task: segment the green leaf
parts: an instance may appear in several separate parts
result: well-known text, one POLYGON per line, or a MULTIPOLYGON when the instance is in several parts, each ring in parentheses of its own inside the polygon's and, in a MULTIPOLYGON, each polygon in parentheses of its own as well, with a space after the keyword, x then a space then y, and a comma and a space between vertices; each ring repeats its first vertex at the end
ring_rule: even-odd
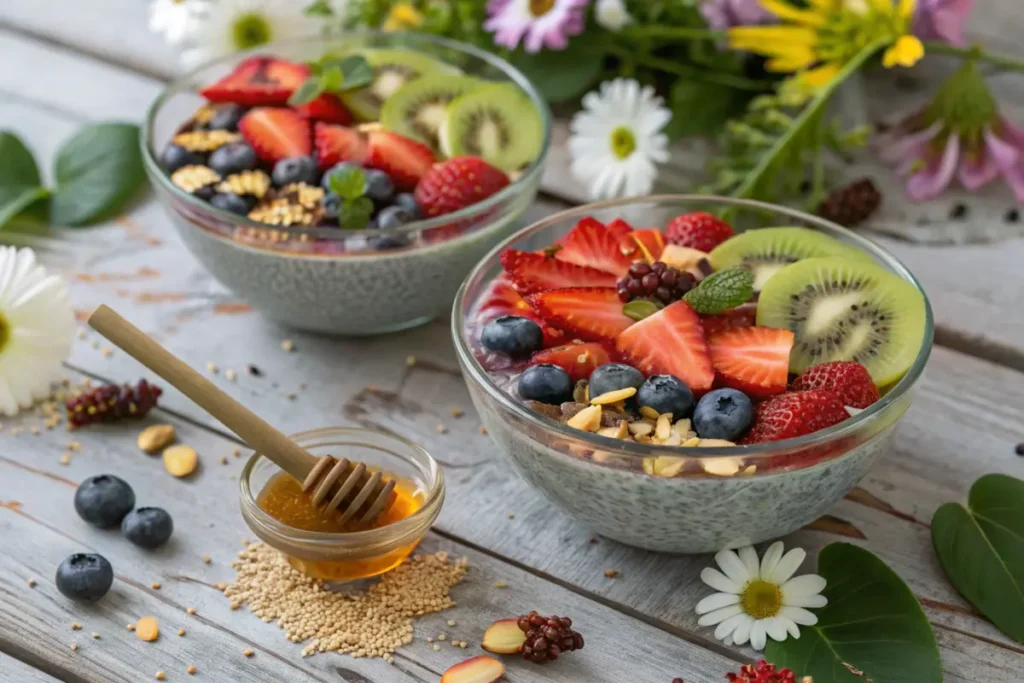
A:
POLYGON ((372 67, 366 59, 360 55, 351 55, 344 57, 341 61, 341 67, 344 75, 343 90, 349 90, 361 87, 370 83, 373 78, 373 71, 372 67))
POLYGON ((585 49, 582 42, 578 40, 572 42, 567 49, 561 51, 543 50, 533 54, 519 51, 512 58, 513 64, 524 73, 547 101, 553 103, 569 102, 577 99, 589 90, 600 78, 604 62, 603 55, 585 49))
POLYGON ((717 314, 740 305, 750 300, 754 293, 753 289, 754 277, 752 272, 742 267, 734 267, 712 273, 695 288, 686 293, 683 298, 698 314, 705 315, 717 314))
POLYGON ((353 200, 348 200, 343 203, 339 211, 339 226, 345 229, 363 229, 369 224, 374 208, 373 202, 367 197, 359 197, 353 200))
POLYGON ((288 105, 295 106, 305 104, 314 100, 324 92, 325 88, 322 79, 315 76, 309 76, 292 94, 288 100, 288 105))
POLYGON ((798 677, 807 676, 824 683, 864 683, 865 679, 883 683, 941 683, 943 676, 939 653, 932 629, 916 597, 896 573, 869 551, 848 543, 833 543, 822 550, 819 556, 817 573, 827 580, 823 593, 828 600, 827 606, 815 611, 819 622, 814 626, 800 626, 800 639, 787 638, 782 643, 769 639, 764 657, 778 666, 792 668, 798 677), (864 674, 853 673, 850 667, 864 674))
POLYGON ((932 521, 932 538, 941 566, 956 589, 1007 635, 1018 642, 1024 643, 1024 481, 1002 474, 989 474, 978 479, 970 489, 967 508, 957 503, 947 503, 937 510, 932 521))
POLYGON ((354 200, 362 197, 365 192, 366 186, 366 177, 364 171, 357 167, 349 167, 333 173, 330 177, 329 184, 330 190, 341 197, 346 200, 354 200))
POLYGON ((341 67, 337 66, 325 66, 324 70, 320 78, 320 87, 321 91, 338 92, 342 90, 345 83, 345 75, 341 67))
POLYGON ((306 16, 323 17, 332 17, 334 12, 329 0, 316 0, 306 7, 303 11, 306 16))
POLYGON ((48 196, 49 192, 44 186, 22 186, 9 185, 0 187, 0 229, 36 202, 48 196))
POLYGON ((53 192, 50 213, 51 222, 57 225, 73 226, 82 225, 113 214, 132 197, 145 180, 139 144, 138 126, 121 123, 102 123, 82 129, 59 150, 55 165, 56 188, 53 192))
POLYGON ((16 135, 7 131, 0 131, 0 186, 38 186, 42 184, 38 169, 32 153, 16 135))
POLYGON ((672 118, 664 130, 671 140, 676 140, 691 136, 713 134, 722 128, 725 122, 741 110, 746 98, 744 93, 720 84, 680 79, 672 86, 668 100, 668 105, 672 112, 672 118))
POLYGON ((636 299, 623 305, 622 310, 623 314, 636 321, 640 321, 661 310, 662 306, 656 302, 646 299, 636 299))

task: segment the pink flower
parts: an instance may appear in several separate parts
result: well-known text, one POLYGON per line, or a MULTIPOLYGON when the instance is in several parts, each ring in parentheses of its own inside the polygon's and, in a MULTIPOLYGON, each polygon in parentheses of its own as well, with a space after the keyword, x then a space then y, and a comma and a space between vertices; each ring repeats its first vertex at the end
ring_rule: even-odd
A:
POLYGON ((589 0, 490 0, 487 9, 489 17, 484 24, 485 29, 495 33, 495 44, 512 49, 516 48, 522 39, 526 52, 535 53, 545 47, 554 50, 561 50, 567 47, 569 37, 582 33, 585 27, 585 10, 589 0))
POLYGON ((701 4, 699 9, 711 29, 724 30, 737 26, 753 25, 770 23, 777 21, 777 17, 763 8, 757 0, 705 0, 701 4))
POLYGON ((965 45, 963 33, 964 27, 973 8, 973 0, 918 0, 913 29, 914 34, 920 38, 941 40, 954 45, 965 45))

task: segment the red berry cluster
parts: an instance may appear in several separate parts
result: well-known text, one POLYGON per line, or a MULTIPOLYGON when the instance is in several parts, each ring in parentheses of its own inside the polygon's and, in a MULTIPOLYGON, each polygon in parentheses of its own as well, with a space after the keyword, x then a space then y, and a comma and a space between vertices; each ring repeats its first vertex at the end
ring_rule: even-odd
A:
POLYGON ((556 660, 561 653, 582 649, 584 642, 582 635, 571 629, 572 623, 571 618, 554 616, 546 617, 540 615, 535 611, 518 618, 518 627, 527 635, 522 650, 523 659, 537 663, 541 663, 548 660, 556 660))
POLYGON ((163 391, 142 378, 134 387, 130 385, 119 386, 108 384, 89 390, 65 402, 67 417, 70 427, 75 428, 101 422, 109 422, 129 418, 138 419, 146 415, 157 403, 163 391))
POLYGON ((684 272, 659 261, 649 265, 645 263, 634 263, 629 269, 628 274, 618 281, 617 290, 620 300, 625 303, 638 298, 655 298, 667 305, 678 300, 695 286, 697 280, 690 272, 684 272))
POLYGON ((726 679, 731 683, 796 683, 795 673, 787 668, 777 670, 775 665, 761 659, 754 665, 748 664, 741 667, 739 673, 726 673, 726 679))

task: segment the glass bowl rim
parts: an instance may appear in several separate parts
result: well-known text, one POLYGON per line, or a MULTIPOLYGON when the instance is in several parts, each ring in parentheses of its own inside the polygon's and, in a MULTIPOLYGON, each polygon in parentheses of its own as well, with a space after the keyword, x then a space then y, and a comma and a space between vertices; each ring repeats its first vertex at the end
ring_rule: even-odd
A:
POLYGON ((327 436, 348 436, 357 438, 368 433, 394 442, 415 452, 424 458, 433 478, 423 503, 412 515, 379 528, 352 532, 321 532, 298 529, 281 522, 264 511, 257 503, 250 481, 258 462, 265 461, 280 469, 274 462, 255 451, 247 460, 239 477, 239 495, 243 513, 250 515, 257 524, 282 537, 307 544, 355 547, 395 544, 415 532, 427 521, 421 532, 425 534, 430 524, 430 518, 436 515, 444 499, 446 490, 443 471, 438 462, 421 446, 405 438, 392 433, 356 427, 327 427, 307 430, 287 435, 301 446, 306 440, 327 436))
MULTIPOLYGON (((292 39, 268 43, 251 49, 222 56, 199 65, 168 83, 148 107, 139 135, 139 141, 145 169, 151 182, 157 182, 162 188, 191 209, 238 227, 267 232, 280 230, 279 226, 267 225, 216 207, 177 187, 163 170, 152 149, 156 119, 163 106, 176 94, 188 92, 191 81, 207 69, 220 65, 230 65, 249 57, 266 54, 273 55, 282 48, 308 45, 312 40, 324 44, 352 38, 402 38, 403 44, 425 44, 458 51, 484 62, 500 71, 524 91, 538 110, 544 133, 540 152, 531 164, 514 180, 501 190, 480 202, 451 213, 389 229, 388 234, 417 233, 469 219, 477 218, 513 199, 542 173, 552 139, 552 115, 546 100, 524 74, 503 58, 466 43, 428 34, 412 32, 388 32, 376 30, 354 30, 330 36, 320 34, 302 39, 292 39)), ((290 233, 315 237, 322 240, 343 242, 349 239, 381 235, 380 231, 367 230, 340 230, 336 228, 305 228, 291 227, 290 233)))
MULTIPOLYGON (((905 265, 885 249, 857 233, 825 219, 783 206, 755 200, 696 194, 657 194, 588 203, 555 213, 516 232, 496 246, 470 271, 457 293, 452 312, 452 334, 457 356, 468 377, 506 410, 537 427, 571 441, 581 442, 597 450, 634 458, 669 456, 708 459, 718 457, 742 458, 749 463, 786 452, 819 445, 848 436, 873 421, 908 392, 922 375, 933 345, 934 322, 931 304, 921 284, 905 265), (461 312, 465 302, 469 284, 480 277, 485 265, 492 264, 500 253, 525 237, 541 231, 558 222, 587 215, 593 211, 660 202, 698 202, 773 212, 841 234, 897 275, 915 286, 922 297, 925 308, 925 333, 917 357, 900 381, 874 404, 836 425, 804 436, 747 446, 713 447, 689 447, 634 443, 577 430, 534 412, 495 384, 470 349, 461 312)), ((774 471, 758 472, 750 476, 786 473, 774 471)))

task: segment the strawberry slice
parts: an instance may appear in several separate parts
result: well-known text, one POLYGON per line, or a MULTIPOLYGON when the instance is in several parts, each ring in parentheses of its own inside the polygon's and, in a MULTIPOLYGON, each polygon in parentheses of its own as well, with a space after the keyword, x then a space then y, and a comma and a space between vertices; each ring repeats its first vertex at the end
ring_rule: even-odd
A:
MULTIPOLYGON (((624 238, 634 231, 633 227, 625 221, 619 218, 616 218, 606 225, 606 230, 618 239, 624 238)), ((588 220, 595 220, 591 218, 588 220)))
POLYGON ((483 297, 477 311, 479 318, 488 321, 504 315, 513 315, 532 319, 541 326, 544 336, 544 349, 564 344, 566 340, 565 332, 550 325, 539 317, 515 288, 510 278, 506 274, 495 279, 483 297))
POLYGON ((309 155, 312 151, 310 122, 290 109, 265 107, 251 109, 240 121, 238 128, 244 138, 263 160, 273 163, 284 158, 309 155))
POLYGON ((367 159, 368 147, 365 136, 353 128, 325 123, 317 122, 314 128, 314 139, 319 165, 322 170, 327 170, 336 164, 343 161, 351 161, 360 165, 367 159))
POLYGON ((601 365, 611 362, 612 357, 608 350, 603 344, 595 342, 588 343, 573 343, 539 351, 532 356, 529 364, 553 364, 563 368, 574 382, 583 379, 589 378, 591 372, 601 365))
POLYGON ((611 341, 635 322, 622 313, 622 303, 614 287, 575 288, 557 289, 526 296, 527 300, 541 318, 553 325, 584 340, 595 341, 611 341))
POLYGON ((582 266, 586 266, 611 273, 618 277, 625 275, 632 263, 632 259, 624 253, 619 240, 614 233, 610 232, 599 222, 592 218, 587 217, 579 221, 569 233, 559 242, 560 248, 554 256, 558 259, 582 266))
POLYGON ((386 172, 400 189, 411 190, 424 177, 434 164, 436 159, 429 147, 418 142, 389 131, 374 131, 369 134, 369 145, 366 165, 386 172))
POLYGON ((733 329, 751 327, 755 325, 756 311, 756 303, 747 303, 719 314, 703 316, 701 318, 706 338, 710 340, 714 335, 733 329))
POLYGON ((309 74, 309 69, 304 65, 268 56, 254 56, 243 61, 227 76, 201 90, 200 93, 211 102, 227 102, 250 106, 284 106, 293 92, 302 84, 309 74))
POLYGON ((575 287, 615 287, 616 279, 614 275, 592 268, 577 265, 538 253, 510 250, 504 252, 501 257, 501 262, 509 276, 520 292, 529 294, 548 290, 575 287))
POLYGON ((337 96, 325 92, 312 101, 294 107, 295 111, 306 118, 329 123, 344 125, 349 125, 353 120, 352 114, 344 105, 337 96))
POLYGON ((753 397, 763 398, 786 391, 788 381, 789 358, 794 342, 794 335, 790 330, 762 327, 747 327, 729 330, 711 337, 708 341, 712 363, 721 384, 741 391, 753 397))
POLYGON ((622 242, 622 251, 633 260, 643 259, 648 263, 653 263, 659 260, 665 248, 665 241, 661 230, 654 228, 649 229, 637 230, 629 234, 626 241, 622 242))
POLYGON ((699 316, 684 301, 677 301, 637 323, 621 333, 616 340, 616 350, 647 375, 668 374, 678 377, 694 392, 704 392, 712 387, 715 375, 699 316))

